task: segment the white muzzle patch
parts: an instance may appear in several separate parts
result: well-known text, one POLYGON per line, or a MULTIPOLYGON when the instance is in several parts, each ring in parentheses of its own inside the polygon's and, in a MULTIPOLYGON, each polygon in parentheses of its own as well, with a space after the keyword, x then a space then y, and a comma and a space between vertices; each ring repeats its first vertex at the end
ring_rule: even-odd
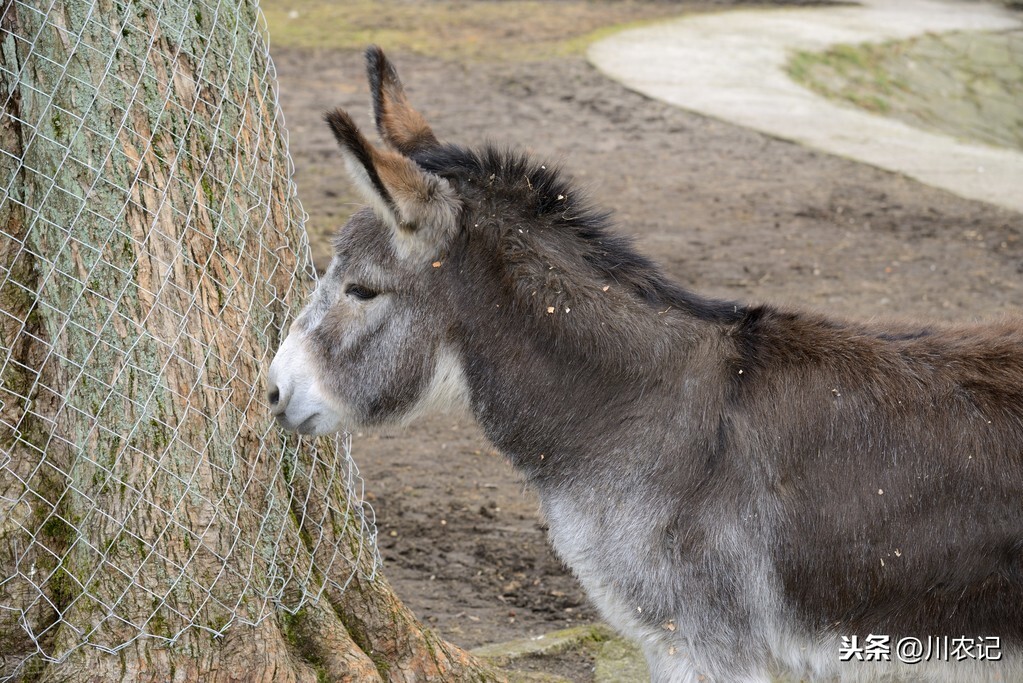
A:
POLYGON ((268 398, 273 415, 285 429, 307 435, 325 435, 343 430, 343 412, 328 397, 317 376, 316 367, 308 351, 305 335, 293 328, 279 349, 270 366, 268 381, 268 398))

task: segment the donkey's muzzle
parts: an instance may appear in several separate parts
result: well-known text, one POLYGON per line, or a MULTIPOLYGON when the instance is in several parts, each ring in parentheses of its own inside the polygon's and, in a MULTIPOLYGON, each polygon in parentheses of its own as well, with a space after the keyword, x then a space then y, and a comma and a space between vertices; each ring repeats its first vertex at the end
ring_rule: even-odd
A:
POLYGON ((272 414, 284 429, 304 434, 321 435, 335 432, 340 429, 340 417, 321 389, 301 335, 289 334, 278 351, 269 369, 267 388, 267 400, 272 414))

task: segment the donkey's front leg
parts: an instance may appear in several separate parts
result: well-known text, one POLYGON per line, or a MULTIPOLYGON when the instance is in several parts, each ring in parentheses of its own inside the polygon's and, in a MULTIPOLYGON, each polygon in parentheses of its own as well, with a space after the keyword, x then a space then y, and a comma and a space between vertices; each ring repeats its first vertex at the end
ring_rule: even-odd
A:
POLYGON ((741 671, 735 670, 719 671, 715 674, 710 673, 710 669, 698 666, 692 657, 674 646, 657 643, 643 647, 650 674, 651 683, 771 683, 771 677, 764 671, 741 671))

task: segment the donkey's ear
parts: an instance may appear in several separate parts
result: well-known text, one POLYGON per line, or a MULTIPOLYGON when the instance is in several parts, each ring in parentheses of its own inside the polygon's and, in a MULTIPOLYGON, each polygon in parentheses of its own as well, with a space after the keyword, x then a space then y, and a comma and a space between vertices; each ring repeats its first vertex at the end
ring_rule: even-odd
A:
POLYGON ((378 46, 370 46, 365 53, 368 75, 372 94, 375 123, 380 134, 385 141, 404 155, 408 156, 416 152, 438 146, 438 140, 422 115, 409 104, 396 70, 378 46))
POLYGON ((431 257, 442 251, 457 228, 460 205, 456 193, 447 180, 424 170, 410 159, 394 151, 377 149, 365 139, 349 115, 341 110, 335 110, 324 116, 339 144, 347 166, 359 189, 374 206, 378 215, 393 228, 397 250, 400 256, 417 255, 431 257))

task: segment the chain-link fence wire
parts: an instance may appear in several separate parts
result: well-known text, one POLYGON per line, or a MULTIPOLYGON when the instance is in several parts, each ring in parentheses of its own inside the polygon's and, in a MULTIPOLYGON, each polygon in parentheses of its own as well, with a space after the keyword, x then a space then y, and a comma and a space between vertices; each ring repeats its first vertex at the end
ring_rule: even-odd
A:
POLYGON ((252 0, 28 2, 5 0, 0 11, 0 625, 0 681, 11 680, 90 646, 114 652, 143 637, 171 643, 193 628, 220 635, 234 623, 256 624, 281 608, 294 612, 329 588, 343 590, 356 571, 374 572, 379 562, 370 510, 362 506, 361 482, 345 441, 294 442, 273 427, 265 399, 265 371, 312 273, 262 17, 252 0))

